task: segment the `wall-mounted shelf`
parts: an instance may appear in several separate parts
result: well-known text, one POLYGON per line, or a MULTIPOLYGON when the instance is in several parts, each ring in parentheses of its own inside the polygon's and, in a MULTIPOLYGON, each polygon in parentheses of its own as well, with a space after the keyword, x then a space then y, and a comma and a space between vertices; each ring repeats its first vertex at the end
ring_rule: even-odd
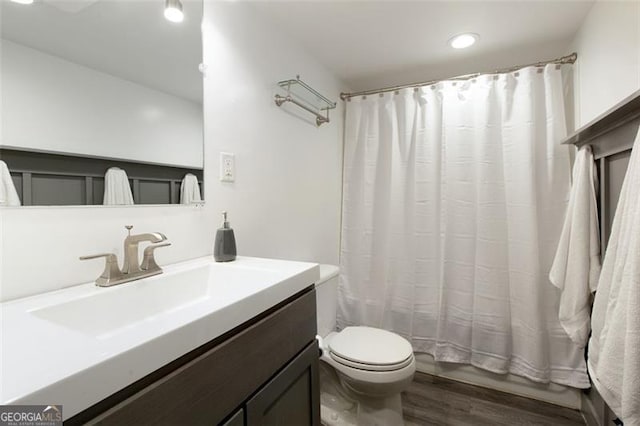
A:
POLYGON ((591 144, 596 160, 631 148, 640 124, 640 89, 629 96, 568 136, 560 143, 565 144, 573 144, 579 147, 586 144, 591 144))
POLYGON ((286 103, 291 103, 315 115, 316 117, 316 125, 319 126, 324 123, 329 123, 329 110, 336 108, 336 104, 302 81, 298 75, 296 78, 278 82, 278 86, 285 91, 285 95, 275 94, 275 102, 277 106, 281 106, 286 103))

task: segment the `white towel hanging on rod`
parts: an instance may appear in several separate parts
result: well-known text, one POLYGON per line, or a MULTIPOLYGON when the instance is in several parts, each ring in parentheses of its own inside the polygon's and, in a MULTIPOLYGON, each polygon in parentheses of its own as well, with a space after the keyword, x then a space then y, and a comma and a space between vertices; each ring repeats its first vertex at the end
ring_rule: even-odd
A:
POLYGON ((592 335, 589 341, 588 366, 592 381, 607 404, 626 425, 640 425, 640 229, 640 149, 640 130, 634 144, 619 199, 596 293, 592 316, 592 335))
POLYGON ((108 169, 105 175, 105 188, 103 202, 104 205, 133 205, 134 203, 130 185, 129 184, 128 177, 125 171, 117 167, 113 167, 108 169))
POLYGON ((20 199, 16 190, 7 165, 4 161, 0 160, 0 206, 20 206, 21 204, 20 199))
POLYGON ((198 203, 202 201, 199 184, 196 176, 190 173, 185 175, 182 181, 180 191, 180 204, 189 204, 198 203))
POLYGON ((583 348, 586 344, 590 330, 591 294, 596 289, 600 271, 600 252, 599 229, 596 193, 598 179, 591 147, 587 145, 579 148, 574 165, 572 186, 564 223, 553 264, 549 274, 549 279, 561 292, 559 307, 559 318, 561 324, 573 342, 583 348))

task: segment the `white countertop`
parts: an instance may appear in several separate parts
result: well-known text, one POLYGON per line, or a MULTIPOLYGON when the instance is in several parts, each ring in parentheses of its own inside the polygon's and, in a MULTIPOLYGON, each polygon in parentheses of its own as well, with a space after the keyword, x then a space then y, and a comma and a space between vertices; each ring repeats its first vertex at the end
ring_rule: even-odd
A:
POLYGON ((0 304, 1 325, 0 374, 0 404, 63 404, 63 418, 67 419, 179 357, 221 335, 318 281, 320 267, 312 263, 242 257, 233 262, 216 263, 209 256, 164 267, 164 274, 108 288, 101 288, 90 283, 0 304))

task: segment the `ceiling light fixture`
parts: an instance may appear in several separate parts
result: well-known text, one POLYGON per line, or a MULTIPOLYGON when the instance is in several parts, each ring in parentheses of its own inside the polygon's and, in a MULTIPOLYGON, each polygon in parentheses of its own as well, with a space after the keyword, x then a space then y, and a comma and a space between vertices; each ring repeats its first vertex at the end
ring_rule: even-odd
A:
POLYGON ((463 33, 465 34, 460 34, 450 39, 448 43, 453 48, 457 49, 461 49, 469 47, 476 43, 480 37, 474 33, 463 33))
POLYGON ((20 4, 28 5, 33 3, 35 1, 33 0, 11 0, 12 2, 20 4))
POLYGON ((166 0, 165 6, 164 15, 166 19, 172 22, 178 23, 183 21, 184 17, 183 11, 182 4, 179 0, 166 0))

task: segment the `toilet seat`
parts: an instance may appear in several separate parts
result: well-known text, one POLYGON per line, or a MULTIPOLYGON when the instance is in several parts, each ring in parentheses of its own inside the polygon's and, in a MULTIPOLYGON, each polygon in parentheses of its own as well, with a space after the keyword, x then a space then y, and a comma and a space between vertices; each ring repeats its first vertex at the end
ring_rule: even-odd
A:
POLYGON ((367 371, 394 371, 402 369, 414 362, 412 347, 407 340, 396 334, 385 330, 362 326, 348 327, 333 336, 328 343, 329 356, 335 361, 345 366, 367 371))
POLYGON ((335 369, 343 382, 348 383, 350 388, 363 387, 368 390, 363 394, 371 394, 375 391, 377 393, 382 392, 386 394, 403 391, 412 380, 416 367, 413 352, 408 359, 408 366, 397 368, 405 362, 387 364, 386 367, 383 363, 381 368, 396 368, 385 370, 374 370, 377 364, 358 363, 341 357, 330 350, 331 343, 340 333, 332 332, 324 338, 321 342, 322 351, 321 360, 327 363, 335 369), (349 363, 358 365, 358 367, 348 365, 349 363))
POLYGON ((380 365, 361 363, 355 362, 348 359, 343 358, 336 354, 330 351, 331 358, 337 362, 346 366, 362 370, 369 371, 393 371, 401 369, 409 365, 413 362, 413 356, 409 356, 407 359, 400 363, 396 364, 386 364, 380 365))

